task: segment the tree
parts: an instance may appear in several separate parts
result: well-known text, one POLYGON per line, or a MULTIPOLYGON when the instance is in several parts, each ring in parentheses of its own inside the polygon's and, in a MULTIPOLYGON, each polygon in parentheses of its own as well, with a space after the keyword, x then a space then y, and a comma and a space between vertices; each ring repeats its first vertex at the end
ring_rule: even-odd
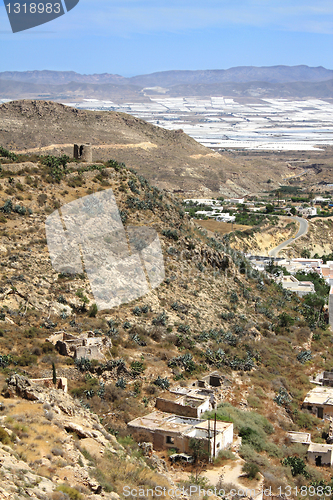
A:
POLYGON ((316 322, 315 325, 319 325, 318 324, 321 319, 321 314, 323 310, 323 306, 325 305, 325 298, 321 296, 316 293, 310 293, 305 296, 305 297, 304 301, 306 305, 310 307, 314 312, 314 317, 316 318, 316 322))
POLYGON ((52 370, 53 374, 52 376, 53 384, 56 385, 57 381, 56 369, 55 364, 56 363, 52 362, 52 370))
POLYGON ((293 207, 290 209, 290 213, 295 216, 297 212, 296 213, 296 209, 297 208, 293 207))
POLYGON ((310 258, 310 251, 308 249, 304 248, 301 253, 301 257, 304 258, 310 258))
POLYGON ((203 441, 193 438, 191 438, 189 442, 189 447, 194 460, 195 474, 192 481, 196 484, 199 484, 202 479, 201 474, 205 463, 209 457, 208 452, 204 448, 203 441))
POLYGON ((98 310, 98 308, 96 304, 94 304, 96 303, 92 304, 89 310, 89 317, 96 317, 98 310))
POLYGON ((282 312, 278 317, 280 326, 288 328, 289 326, 294 324, 294 320, 290 315, 285 312, 282 312))
POLYGON ((193 438, 191 438, 189 442, 189 447, 191 451, 194 461, 195 464, 200 461, 204 460, 208 458, 208 452, 204 449, 203 444, 203 442, 197 439, 193 438))
POLYGON ((265 213, 273 213, 274 211, 274 206, 271 204, 267 204, 266 206, 265 213))

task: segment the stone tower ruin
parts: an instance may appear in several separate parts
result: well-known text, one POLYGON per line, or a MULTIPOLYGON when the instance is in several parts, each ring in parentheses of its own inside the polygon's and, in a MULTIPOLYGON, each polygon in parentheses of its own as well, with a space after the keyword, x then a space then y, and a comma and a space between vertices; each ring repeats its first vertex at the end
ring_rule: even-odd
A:
POLYGON ((92 162, 92 146, 89 144, 80 145, 74 144, 74 157, 75 159, 79 159, 85 162, 92 162))

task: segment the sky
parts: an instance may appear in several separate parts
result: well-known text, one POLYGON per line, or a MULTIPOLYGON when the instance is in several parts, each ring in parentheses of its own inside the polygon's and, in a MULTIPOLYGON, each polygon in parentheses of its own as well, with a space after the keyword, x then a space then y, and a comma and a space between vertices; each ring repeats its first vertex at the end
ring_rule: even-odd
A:
POLYGON ((256 66, 293 65, 323 66, 333 70, 333 0, 156 0, 80 0, 77 6, 62 16, 41 26, 18 33, 12 33, 4 4, 14 0, 6 0, 0 6, 0 44, 1 50, 0 71, 54 70, 65 71, 74 71, 85 74, 108 73, 130 76, 174 69, 225 69, 237 66, 256 66))

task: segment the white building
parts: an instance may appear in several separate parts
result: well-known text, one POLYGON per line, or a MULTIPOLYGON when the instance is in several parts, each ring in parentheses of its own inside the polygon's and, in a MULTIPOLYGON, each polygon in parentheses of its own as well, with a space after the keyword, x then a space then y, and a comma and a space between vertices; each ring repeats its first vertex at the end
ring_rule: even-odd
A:
POLYGON ((297 212, 301 215, 305 217, 312 216, 318 215, 317 214, 317 208, 315 207, 307 207, 303 208, 301 207, 297 207, 297 212))
POLYGON ((234 222, 236 218, 235 216, 231 215, 228 213, 220 213, 216 218, 217 221, 226 222, 234 222))
POLYGON ((315 292, 314 284, 309 281, 298 281, 294 276, 290 275, 291 276, 285 276, 277 278, 277 281, 282 284, 283 289, 286 289, 297 294, 300 298, 307 294, 315 292))
POLYGON ((320 204, 324 202, 330 202, 330 198, 326 198, 319 196, 315 198, 314 197, 313 203, 318 204, 320 204))
POLYGON ((226 202, 234 204, 244 204, 245 199, 243 198, 231 198, 224 201, 226 201, 226 202))
POLYGON ((181 416, 159 411, 155 411, 142 417, 138 417, 127 424, 128 428, 138 442, 148 441, 153 443, 154 450, 164 450, 174 448, 181 453, 191 453, 191 439, 195 439, 201 441, 204 450, 208 452, 211 457, 217 457, 220 451, 229 447, 233 441, 233 423, 217 421, 215 425, 213 421, 203 420, 197 418, 181 416))

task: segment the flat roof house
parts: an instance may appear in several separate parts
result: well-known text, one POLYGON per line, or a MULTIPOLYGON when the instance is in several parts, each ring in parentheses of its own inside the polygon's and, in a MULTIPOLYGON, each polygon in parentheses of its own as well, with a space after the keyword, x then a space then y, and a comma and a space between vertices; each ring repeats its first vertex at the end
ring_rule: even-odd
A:
POLYGON ((152 441, 154 450, 161 450, 171 448, 175 448, 180 453, 191 453, 190 442, 192 438, 202 441, 204 448, 211 457, 217 457, 219 451, 226 448, 232 444, 233 438, 233 423, 216 421, 216 433, 214 433, 214 422, 195 418, 173 415, 159 411, 155 411, 145 416, 140 417, 133 420, 126 425, 137 441, 152 441))
POLYGON ((278 280, 281 284, 283 288, 295 293, 300 297, 304 297, 303 296, 308 294, 309 293, 314 293, 315 291, 314 284, 310 281, 298 281, 294 276, 290 275, 286 276, 281 277, 283 278, 278 278, 278 280))
POLYGON ((302 404, 302 408, 306 409, 321 419, 328 419, 333 416, 333 388, 329 387, 321 386, 316 386, 315 388, 308 392, 302 404))
POLYGON ((307 446, 307 458, 309 463, 318 466, 326 465, 332 467, 333 463, 333 444, 327 444, 317 443, 311 442, 311 434, 302 432, 288 432, 288 437, 292 443, 299 443, 307 446))
POLYGON ((331 466, 333 465, 333 444, 310 443, 307 453, 308 463, 318 466, 326 465, 331 466))
POLYGON ((156 400, 156 408, 159 410, 183 416, 198 418, 205 412, 213 409, 212 400, 211 396, 190 393, 182 395, 175 396, 175 394, 169 393, 168 398, 164 398, 158 397, 156 400))

